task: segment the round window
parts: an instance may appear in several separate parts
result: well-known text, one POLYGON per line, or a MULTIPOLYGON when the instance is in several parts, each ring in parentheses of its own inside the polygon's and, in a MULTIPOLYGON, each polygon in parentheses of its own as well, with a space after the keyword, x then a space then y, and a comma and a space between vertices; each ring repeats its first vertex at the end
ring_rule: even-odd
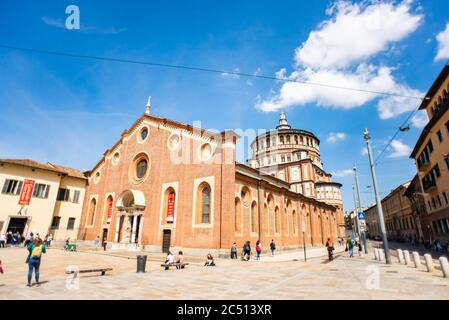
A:
POLYGON ((98 183, 101 177, 100 171, 97 171, 95 174, 94 179, 94 183, 98 183))
POLYGON ((142 159, 137 163, 136 170, 136 176, 138 179, 142 179, 145 175, 147 171, 148 163, 146 159, 142 159))
POLYGON ((180 142, 180 137, 176 132, 169 137, 168 144, 170 149, 173 150, 178 147, 178 146, 180 142))
POLYGON ((120 155, 119 152, 117 152, 113 155, 112 162, 115 166, 119 161, 120 159, 120 155))
POLYGON ((210 144, 206 143, 201 146, 200 152, 200 156, 203 161, 207 160, 211 157, 212 153, 212 148, 210 144))
POLYGON ((148 128, 143 128, 140 133, 140 137, 142 141, 146 139, 148 135, 148 128))
POLYGON ((145 181, 149 174, 150 170, 151 163, 149 157, 146 153, 143 152, 136 155, 128 171, 130 182, 134 184, 139 184, 145 181))

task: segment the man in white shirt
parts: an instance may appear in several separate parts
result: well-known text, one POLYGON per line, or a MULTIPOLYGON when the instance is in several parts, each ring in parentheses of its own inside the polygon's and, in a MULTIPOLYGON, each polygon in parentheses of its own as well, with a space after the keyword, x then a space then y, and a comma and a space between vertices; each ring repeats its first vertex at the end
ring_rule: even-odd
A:
POLYGON ((5 234, 1 234, 0 237, 0 248, 5 248, 6 240, 6 236, 5 234))

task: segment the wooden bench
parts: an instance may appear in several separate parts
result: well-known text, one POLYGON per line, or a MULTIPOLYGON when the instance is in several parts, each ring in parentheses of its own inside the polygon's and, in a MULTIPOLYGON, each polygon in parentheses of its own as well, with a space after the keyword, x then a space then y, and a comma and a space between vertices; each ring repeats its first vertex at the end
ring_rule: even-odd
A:
POLYGON ((90 273, 101 272, 101 275, 104 276, 107 271, 111 271, 114 269, 110 268, 81 268, 76 270, 70 269, 71 270, 66 270, 66 274, 74 274, 74 277, 78 277, 76 276, 80 273, 90 273))
MULTIPOLYGON (((163 267, 167 270, 169 270, 170 267, 174 267, 178 268, 180 265, 180 263, 172 263, 170 264, 161 264, 161 267, 163 267)), ((183 263, 184 268, 185 266, 189 265, 189 263, 183 263)))
POLYGON ((65 250, 70 251, 76 251, 76 244, 67 244, 69 245, 65 245, 64 248, 65 250))

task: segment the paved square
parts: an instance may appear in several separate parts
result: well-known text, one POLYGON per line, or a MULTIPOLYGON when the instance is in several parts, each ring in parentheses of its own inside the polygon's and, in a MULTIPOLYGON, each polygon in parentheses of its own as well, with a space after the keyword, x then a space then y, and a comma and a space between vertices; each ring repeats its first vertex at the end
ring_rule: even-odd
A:
POLYGON ((325 257, 310 258, 306 263, 299 252, 282 253, 274 257, 263 257, 261 261, 246 262, 226 259, 216 259, 217 267, 204 267, 202 259, 197 257, 187 257, 190 264, 186 269, 165 271, 160 265, 164 255, 158 254, 148 254, 146 273, 136 275, 136 253, 124 252, 66 252, 59 249, 49 249, 43 258, 41 269, 41 279, 43 283, 39 288, 26 286, 27 265, 25 264, 26 252, 24 248, 8 248, 0 250, 0 257, 5 268, 5 274, 0 275, 0 299, 193 299, 283 299, 449 299, 449 279, 444 279, 438 270, 432 274, 403 265, 394 264, 389 266, 373 260, 372 256, 349 258, 346 253, 337 253, 335 260, 329 263, 325 257), (82 275, 75 281, 65 274, 65 268, 71 264, 81 267, 96 266, 111 266, 114 270, 108 275, 102 277, 98 274, 82 275), (375 288, 378 279, 379 288, 375 288))

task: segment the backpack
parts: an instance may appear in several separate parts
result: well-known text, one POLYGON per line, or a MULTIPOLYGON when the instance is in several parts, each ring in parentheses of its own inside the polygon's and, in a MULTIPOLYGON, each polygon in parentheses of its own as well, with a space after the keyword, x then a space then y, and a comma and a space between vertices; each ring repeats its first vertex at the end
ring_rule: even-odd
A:
POLYGON ((42 254, 42 246, 36 246, 38 247, 34 247, 32 250, 31 256, 34 258, 40 258, 42 254))

